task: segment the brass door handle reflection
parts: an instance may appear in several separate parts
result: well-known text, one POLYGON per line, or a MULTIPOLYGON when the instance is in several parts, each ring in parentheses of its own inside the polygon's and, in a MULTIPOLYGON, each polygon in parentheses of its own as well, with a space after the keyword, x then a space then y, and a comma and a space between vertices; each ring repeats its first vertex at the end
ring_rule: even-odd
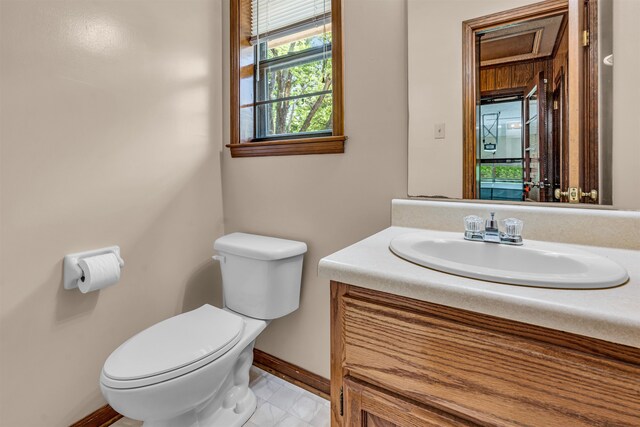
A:
POLYGON ((544 181, 540 181, 536 182, 530 181, 529 182, 525 181, 524 184, 525 185, 532 187, 537 187, 541 189, 543 189, 551 186, 552 185, 548 183, 546 179, 544 181))
POLYGON ((591 190, 591 191, 587 193, 580 191, 581 195, 581 197, 588 197, 592 199, 590 200, 597 201, 598 197, 598 191, 594 189, 591 190))
POLYGON ((559 200, 564 197, 568 197, 569 196, 569 192, 567 191, 562 191, 558 188, 554 190, 554 197, 559 200))
MULTIPOLYGON (((594 189, 589 192, 583 192, 582 189, 571 188, 568 190, 573 190, 574 194, 572 195, 573 199, 570 200, 575 203, 579 202, 578 201, 578 193, 581 198, 588 197, 593 201, 597 201, 598 197, 598 191, 594 189)), ((562 191, 558 188, 554 190, 554 195, 555 199, 560 200, 568 197, 572 194, 571 191, 562 191)))

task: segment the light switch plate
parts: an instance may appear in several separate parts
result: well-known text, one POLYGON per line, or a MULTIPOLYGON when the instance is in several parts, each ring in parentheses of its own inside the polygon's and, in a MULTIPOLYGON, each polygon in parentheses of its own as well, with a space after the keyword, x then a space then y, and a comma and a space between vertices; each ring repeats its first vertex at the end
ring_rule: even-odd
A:
POLYGON ((434 138, 437 139, 444 139, 445 137, 445 124, 443 123, 439 123, 434 125, 434 138))

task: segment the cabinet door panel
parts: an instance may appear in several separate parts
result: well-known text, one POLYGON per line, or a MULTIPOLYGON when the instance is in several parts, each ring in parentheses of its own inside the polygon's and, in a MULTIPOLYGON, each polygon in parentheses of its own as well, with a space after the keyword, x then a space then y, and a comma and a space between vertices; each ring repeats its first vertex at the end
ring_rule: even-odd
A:
MULTIPOLYGON (((345 296, 344 305, 345 367, 351 376, 391 391, 407 398, 484 425, 511 426, 591 426, 596 425, 637 426, 640 409, 640 367, 505 333, 490 331, 428 314, 394 308, 345 296)), ((396 420, 377 413, 371 413, 384 419, 396 420)))
POLYGON ((395 424, 391 422, 378 417, 367 412, 366 417, 366 424, 364 424, 368 427, 397 427, 397 424, 395 424))
POLYGON ((474 424, 445 413, 436 409, 422 406, 384 392, 372 386, 347 378, 344 382, 345 410, 345 419, 344 425, 350 427, 468 427, 474 424))

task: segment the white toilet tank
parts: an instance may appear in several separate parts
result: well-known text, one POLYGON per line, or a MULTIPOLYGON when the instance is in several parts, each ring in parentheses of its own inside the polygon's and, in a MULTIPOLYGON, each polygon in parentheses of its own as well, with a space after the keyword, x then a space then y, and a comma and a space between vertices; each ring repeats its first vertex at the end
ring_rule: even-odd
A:
POLYGON ((307 250, 306 243, 245 233, 234 233, 218 238, 213 247, 219 252, 223 283, 224 306, 238 313, 254 318, 267 320, 284 316, 296 310, 299 305, 303 257, 307 250))

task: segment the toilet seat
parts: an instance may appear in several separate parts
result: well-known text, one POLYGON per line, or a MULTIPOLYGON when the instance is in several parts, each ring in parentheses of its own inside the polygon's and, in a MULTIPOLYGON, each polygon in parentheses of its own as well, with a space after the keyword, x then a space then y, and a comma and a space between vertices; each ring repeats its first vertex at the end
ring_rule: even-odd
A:
POLYGON ((217 359, 234 347, 241 338, 245 323, 242 317, 207 304, 195 310, 172 317, 148 328, 126 341, 111 354, 105 363, 101 380, 104 386, 115 388, 133 388, 146 386, 169 380, 193 371, 217 359))

